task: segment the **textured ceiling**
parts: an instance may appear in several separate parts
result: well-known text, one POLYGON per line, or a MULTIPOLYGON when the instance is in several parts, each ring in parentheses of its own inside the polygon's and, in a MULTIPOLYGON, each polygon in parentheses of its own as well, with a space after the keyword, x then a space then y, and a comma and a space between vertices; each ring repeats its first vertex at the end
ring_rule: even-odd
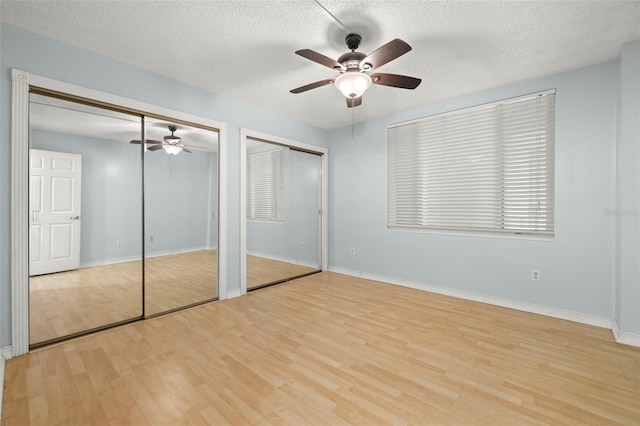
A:
POLYGON ((640 1, 515 1, 501 2, 469 1, 320 1, 323 5, 351 31, 360 33, 364 39, 358 51, 366 53, 395 38, 401 38, 413 47, 412 51, 380 68, 381 72, 411 75, 424 80, 415 91, 373 86, 364 94, 362 107, 347 109, 345 100, 335 87, 327 86, 297 95, 288 92, 294 87, 335 76, 334 71, 293 54, 297 49, 308 48, 335 59, 347 50, 343 32, 313 0, 278 1, 13 1, 1 0, 1 21, 40 33, 197 86, 271 110, 294 119, 325 128, 334 128, 439 101, 511 83, 578 68, 614 59, 622 43, 640 38, 640 1))

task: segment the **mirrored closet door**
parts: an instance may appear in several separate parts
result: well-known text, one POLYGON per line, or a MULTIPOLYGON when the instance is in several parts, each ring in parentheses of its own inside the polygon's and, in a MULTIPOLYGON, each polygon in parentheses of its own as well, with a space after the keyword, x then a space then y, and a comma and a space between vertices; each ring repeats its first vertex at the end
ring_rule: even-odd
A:
POLYGON ((32 348, 90 332, 172 311, 217 299, 218 193, 218 133, 215 129, 150 117, 143 114, 107 108, 41 93, 31 93, 29 108, 29 343, 32 348))
POLYGON ((30 97, 29 136, 30 149, 29 162, 29 262, 30 344, 35 345, 142 317, 142 286, 141 238, 142 232, 142 154, 140 146, 129 144, 130 139, 138 139, 141 131, 141 117, 32 93, 30 97))
POLYGON ((247 217, 246 244, 247 251, 246 266, 247 289, 251 290, 320 271, 320 206, 321 164, 319 155, 295 150, 288 147, 248 138, 246 146, 246 213, 247 217))
POLYGON ((145 160, 145 315, 150 316, 213 300, 217 297, 217 244, 218 136, 217 132, 150 118, 145 119, 146 148, 145 160))

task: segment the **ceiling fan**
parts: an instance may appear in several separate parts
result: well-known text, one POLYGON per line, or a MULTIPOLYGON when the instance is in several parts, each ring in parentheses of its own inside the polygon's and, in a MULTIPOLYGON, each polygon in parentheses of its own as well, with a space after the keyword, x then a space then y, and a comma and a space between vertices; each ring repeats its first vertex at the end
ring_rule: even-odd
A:
MULTIPOLYGON (((168 128, 172 135, 165 135, 162 141, 150 139, 145 139, 145 143, 152 146, 148 148, 148 151, 156 151, 162 149, 164 149, 167 154, 175 155, 183 151, 187 153, 192 153, 181 142, 181 138, 173 134, 177 130, 177 126, 173 125, 168 125, 168 128)), ((139 140, 131 140, 130 143, 135 144, 139 144, 142 142, 139 140)))
POLYGON ((380 73, 367 74, 370 71, 376 69, 410 51, 411 47, 405 42, 399 39, 395 39, 377 49, 368 55, 356 51, 362 39, 360 35, 351 32, 345 39, 347 46, 351 51, 344 54, 335 60, 309 49, 298 50, 295 53, 305 58, 335 70, 340 73, 337 77, 319 81, 299 87, 289 92, 296 94, 327 85, 334 84, 346 96, 347 104, 349 108, 361 105, 363 92, 372 84, 408 89, 414 89, 421 83, 421 79, 403 75, 380 73))

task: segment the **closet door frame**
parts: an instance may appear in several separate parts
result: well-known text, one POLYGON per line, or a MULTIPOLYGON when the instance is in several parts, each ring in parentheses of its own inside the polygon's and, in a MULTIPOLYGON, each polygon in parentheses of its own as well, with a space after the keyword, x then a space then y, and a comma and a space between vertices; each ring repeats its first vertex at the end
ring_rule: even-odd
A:
POLYGON ((29 352, 29 264, 28 217, 29 181, 28 159, 29 153, 29 93, 33 89, 54 94, 59 94, 70 99, 86 100, 98 106, 104 106, 131 112, 218 129, 219 133, 218 160, 219 189, 218 218, 218 299, 223 300, 227 298, 227 272, 226 268, 227 226, 226 198, 227 194, 227 124, 210 119, 83 87, 37 75, 18 69, 11 69, 12 88, 11 109, 11 277, 11 301, 12 337, 11 356, 18 356, 29 352))
POLYGON ((320 196, 320 243, 321 271, 328 271, 328 179, 329 161, 328 148, 309 144, 271 135, 241 127, 240 132, 240 247, 240 295, 245 295, 247 291, 247 267, 246 263, 247 245, 246 190, 246 150, 248 138, 261 140, 265 142, 288 147, 320 156, 321 163, 320 196))

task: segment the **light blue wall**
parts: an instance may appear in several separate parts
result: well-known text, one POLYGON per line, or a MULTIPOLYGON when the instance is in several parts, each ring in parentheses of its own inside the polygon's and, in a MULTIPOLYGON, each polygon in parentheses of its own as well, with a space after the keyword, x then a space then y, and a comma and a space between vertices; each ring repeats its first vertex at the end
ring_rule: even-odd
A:
POLYGON ((619 69, 618 102, 617 199, 617 207, 613 217, 617 222, 616 291, 616 320, 623 331, 640 335, 640 41, 623 45, 618 62, 619 69))
POLYGON ((321 129, 288 119, 265 109, 224 97, 148 71, 3 23, 0 30, 1 85, 0 114, 0 331, 0 347, 10 344, 11 317, 10 306, 10 105, 11 82, 10 69, 15 68, 46 77, 172 109, 228 123, 228 197, 221 205, 226 211, 229 221, 227 229, 229 243, 227 247, 228 289, 239 289, 240 263, 239 247, 240 223, 239 201, 240 175, 240 128, 244 127, 261 132, 314 145, 325 146, 326 132, 321 129))
POLYGON ((611 318, 614 311, 614 220, 605 216, 605 210, 614 208, 617 62, 608 63, 447 101, 357 125, 352 138, 352 127, 335 130, 330 135, 330 259, 331 266, 531 303, 611 318), (556 88, 556 241, 548 241, 444 235, 386 230, 387 181, 386 128, 390 124, 552 88, 556 88), (530 269, 540 269, 541 282, 530 281, 530 269), (355 257, 348 254, 350 246, 356 249, 355 257))

